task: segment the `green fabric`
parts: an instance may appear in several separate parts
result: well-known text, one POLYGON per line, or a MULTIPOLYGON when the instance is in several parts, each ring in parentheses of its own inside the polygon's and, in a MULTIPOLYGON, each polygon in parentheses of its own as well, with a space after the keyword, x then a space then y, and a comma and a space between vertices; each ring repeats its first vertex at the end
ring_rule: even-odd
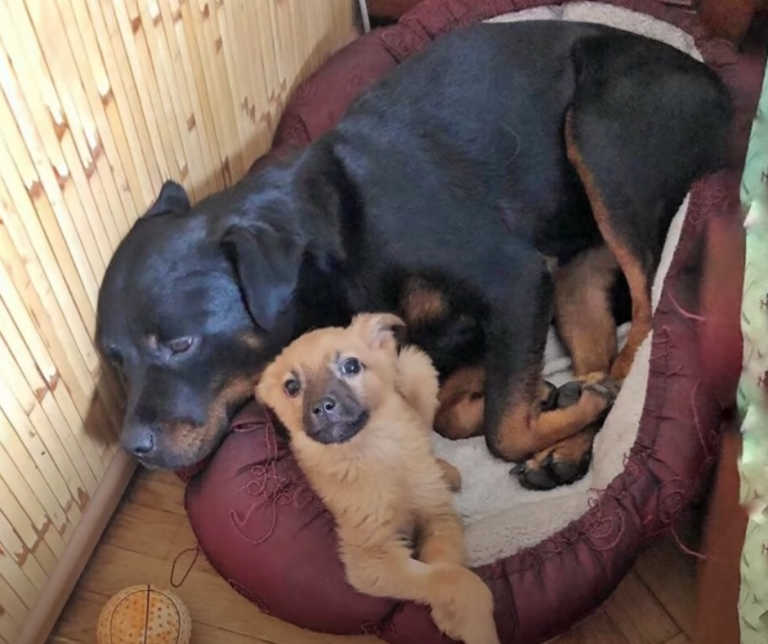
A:
POLYGON ((744 341, 744 359, 739 391, 739 405, 742 416, 743 449, 739 464, 742 502, 750 514, 741 561, 740 625, 742 644, 768 644, 768 509, 768 404, 766 400, 768 389, 768 73, 767 69, 757 113, 752 130, 743 179, 741 197, 748 213, 745 223, 746 233, 746 261, 741 324, 744 341))

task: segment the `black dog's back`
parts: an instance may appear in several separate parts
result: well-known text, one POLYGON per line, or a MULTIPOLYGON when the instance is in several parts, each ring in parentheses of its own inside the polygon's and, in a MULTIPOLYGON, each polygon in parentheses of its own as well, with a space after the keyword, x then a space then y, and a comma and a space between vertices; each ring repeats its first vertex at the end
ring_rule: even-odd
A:
POLYGON ((627 121, 637 127, 625 135, 642 137, 644 147, 653 153, 642 159, 622 158, 628 173, 656 182, 665 195, 673 194, 675 203, 663 204, 664 220, 673 215, 695 175, 720 165, 722 130, 728 124, 727 95, 713 71, 673 47, 602 25, 532 20, 525 23, 475 25, 446 35, 412 58, 359 98, 326 140, 350 181, 366 197, 355 217, 363 215, 377 241, 399 240, 392 252, 426 261, 420 247, 409 245, 428 236, 442 240, 434 246, 452 254, 467 249, 456 246, 471 226, 473 246, 485 244, 477 235, 483 230, 489 243, 497 243, 500 235, 528 241, 544 254, 565 259, 599 240, 583 188, 565 156, 562 127, 567 109, 577 100, 576 86, 587 99, 609 80, 616 91, 631 90, 627 121), (682 148, 692 149, 681 166, 665 162, 682 148))
MULTIPOLYGON (((537 264, 536 253, 556 258, 562 263, 603 241, 581 181, 566 155, 564 127, 568 110, 609 90, 615 112, 601 126, 624 131, 592 138, 605 163, 618 167, 637 194, 626 194, 627 202, 642 203, 643 211, 616 212, 618 218, 637 219, 630 235, 642 238, 634 250, 652 265, 658 262, 669 225, 694 178, 722 165, 730 110, 729 95, 712 69, 671 46, 603 25, 554 21, 532 21, 524 23, 474 25, 446 35, 406 62, 354 102, 338 126, 314 146, 317 173, 324 173, 330 165, 344 178, 345 191, 356 195, 341 211, 350 274, 363 275, 367 287, 351 309, 397 308, 404 286, 398 276, 432 273, 431 284, 445 294, 448 310, 469 312, 472 320, 487 316, 486 301, 507 298, 511 309, 539 316, 530 308, 539 295, 514 289, 537 264)), ((481 343, 470 321, 443 318, 414 332, 414 336, 447 371, 466 360, 481 343)), ((628 302, 624 278, 617 270, 614 305, 628 302)))
MULTIPOLYGON (((588 207, 577 180, 562 154, 551 153, 562 148, 562 133, 550 125, 562 119, 574 86, 573 68, 568 58, 571 43, 583 29, 562 30, 546 22, 529 24, 525 30, 515 29, 515 25, 481 25, 460 30, 438 40, 421 54, 410 59, 355 102, 329 138, 334 151, 355 183, 365 183, 365 216, 380 225, 407 225, 413 240, 436 234, 455 237, 461 227, 478 225, 494 240, 501 234, 531 238, 552 214, 581 198, 582 208, 573 212, 571 235, 579 237, 589 226, 588 207), (541 45, 541 30, 552 31, 552 48, 543 55, 525 56, 524 66, 517 62, 520 53, 541 45), (425 163, 432 169, 424 174, 425 163), (376 148, 376 156, 366 153, 376 148)), ((399 238, 400 230, 381 229, 382 238, 399 238)), ((473 244, 483 244, 473 234, 473 244)))

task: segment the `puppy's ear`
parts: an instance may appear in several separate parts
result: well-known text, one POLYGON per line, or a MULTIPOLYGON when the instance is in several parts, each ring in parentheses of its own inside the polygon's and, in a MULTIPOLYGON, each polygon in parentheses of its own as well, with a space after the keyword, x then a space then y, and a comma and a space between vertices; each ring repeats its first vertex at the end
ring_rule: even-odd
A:
POLYGON ((172 180, 168 180, 163 185, 158 196, 153 204, 142 217, 142 219, 148 219, 159 215, 168 214, 187 214, 191 208, 189 198, 183 186, 172 180))
POLYGON ((245 301, 251 315, 259 327, 268 332, 274 328, 277 318, 290 302, 296 288, 306 243, 287 232, 277 231, 268 226, 248 227, 233 225, 225 232, 221 242, 222 249, 234 265, 245 301))
POLYGON ((355 316, 350 326, 359 333, 370 346, 375 349, 383 348, 391 342, 396 349, 404 339, 406 330, 406 323, 396 315, 388 313, 366 313, 355 316))

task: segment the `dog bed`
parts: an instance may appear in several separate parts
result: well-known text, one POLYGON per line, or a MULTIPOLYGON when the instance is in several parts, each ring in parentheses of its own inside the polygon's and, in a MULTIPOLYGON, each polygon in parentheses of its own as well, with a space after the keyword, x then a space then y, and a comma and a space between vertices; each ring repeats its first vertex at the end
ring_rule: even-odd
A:
MULTIPOLYGON (((526 492, 509 473, 509 465, 491 459, 482 439, 451 442, 435 436, 435 451, 461 469, 465 487, 456 502, 467 523, 467 543, 473 565, 495 593, 497 625, 502 643, 535 644, 563 632, 598 606, 626 573, 643 546, 670 529, 705 491, 719 443, 721 408, 707 381, 701 380, 697 337, 697 295, 692 270, 699 258, 707 218, 739 216, 739 167, 695 184, 675 218, 653 288, 654 330, 644 344, 595 444, 593 464, 587 477, 574 485, 547 492, 526 492)), ((303 627, 330 633, 373 633, 392 643, 430 644, 446 640, 435 629, 426 606, 362 596, 346 584, 336 551, 333 521, 305 481, 267 411, 253 402, 233 422, 232 431, 213 457, 189 479, 185 504, 193 529, 210 562, 235 589, 270 614, 303 627)), ((735 146, 744 146, 756 98, 743 81, 739 56, 728 43, 706 39, 693 15, 650 0, 624 0, 620 2, 572 2, 558 5, 538 0, 427 0, 403 17, 397 25, 367 34, 334 56, 297 90, 278 127, 272 152, 255 165, 260 166, 316 139, 337 121, 348 104, 363 89, 434 38, 455 27, 481 20, 563 19, 602 22, 661 39, 715 66, 735 93, 739 115, 735 146)), ((557 385, 569 380, 569 362, 552 334, 547 349, 545 376, 557 385)))

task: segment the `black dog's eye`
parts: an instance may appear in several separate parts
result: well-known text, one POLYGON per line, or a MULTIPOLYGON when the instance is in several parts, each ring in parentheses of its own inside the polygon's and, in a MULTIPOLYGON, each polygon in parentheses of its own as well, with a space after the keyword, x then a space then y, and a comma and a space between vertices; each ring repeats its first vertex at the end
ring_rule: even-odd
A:
POLYGON ((297 378, 290 378, 284 382, 284 387, 285 393, 290 397, 294 398, 300 393, 301 389, 301 385, 297 378))
POLYGON ((168 343, 168 347, 172 354, 182 354, 188 351, 192 347, 193 343, 193 339, 189 337, 183 337, 172 340, 168 343))
POLYGON ((341 368, 341 372, 345 375, 354 375, 359 373, 362 369, 362 364, 358 359, 354 358, 348 358, 342 363, 341 368))
POLYGON ((116 347, 110 347, 106 352, 107 357, 114 366, 118 368, 122 368, 123 364, 123 359, 122 355, 116 347))

